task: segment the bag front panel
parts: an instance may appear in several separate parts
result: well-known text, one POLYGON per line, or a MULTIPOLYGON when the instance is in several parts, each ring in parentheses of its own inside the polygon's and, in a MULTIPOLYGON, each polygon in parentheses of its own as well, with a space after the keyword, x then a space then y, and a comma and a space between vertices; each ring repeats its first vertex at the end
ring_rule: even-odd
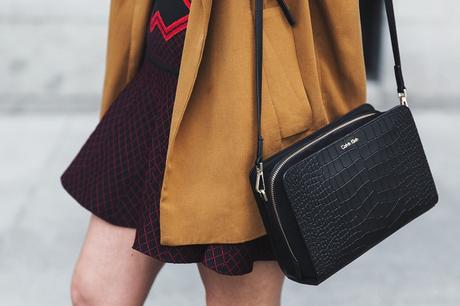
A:
POLYGON ((437 194, 433 179, 410 110, 404 106, 398 106, 380 115, 375 119, 292 166, 284 174, 283 180, 284 186, 304 239, 320 278, 325 279, 406 224, 432 207, 437 201, 437 194))

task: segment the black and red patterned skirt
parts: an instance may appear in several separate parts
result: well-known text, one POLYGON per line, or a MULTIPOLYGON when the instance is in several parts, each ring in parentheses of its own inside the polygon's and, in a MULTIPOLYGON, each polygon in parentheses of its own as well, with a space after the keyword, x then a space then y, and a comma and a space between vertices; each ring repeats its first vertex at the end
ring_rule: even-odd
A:
POLYGON ((165 164, 171 118, 190 4, 190 0, 156 0, 152 12, 147 28, 145 48, 141 65, 136 75, 113 102, 71 163, 61 176, 61 182, 66 191, 81 205, 97 216, 115 225, 136 229, 136 236, 132 246, 136 250, 165 262, 176 263, 200 262, 219 273, 230 275, 239 275, 251 272, 255 260, 275 260, 267 235, 263 236, 251 241, 235 244, 199 244, 179 246, 168 246, 160 244, 159 208, 160 194, 165 164))

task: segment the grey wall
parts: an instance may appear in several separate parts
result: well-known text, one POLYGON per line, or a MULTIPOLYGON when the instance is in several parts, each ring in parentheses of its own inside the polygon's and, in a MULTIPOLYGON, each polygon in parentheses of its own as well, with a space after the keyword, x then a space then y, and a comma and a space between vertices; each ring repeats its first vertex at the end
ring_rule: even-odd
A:
POLYGON ((60 109, 64 108, 95 109, 99 106, 99 99, 102 83, 104 61, 106 44, 107 24, 109 1, 75 0, 54 1, 50 0, 0 0, 0 109, 17 110, 17 109, 40 110, 60 109))
MULTIPOLYGON (((71 109, 96 111, 99 106, 99 100, 102 84, 106 39, 109 1, 73 0, 62 1, 42 0, 1 0, 0 8, 0 110, 54 110, 71 109)), ((405 0, 395 2, 404 73, 411 101, 415 102, 417 107, 426 106, 435 101, 437 105, 454 107, 460 95, 459 76, 460 58, 457 54, 460 47, 460 40, 458 20, 460 19, 460 4, 454 0, 429 1, 425 0, 405 0)), ((369 102, 391 104, 394 98, 394 84, 388 33, 384 27, 382 64, 384 68, 381 82, 376 84, 369 82, 369 102)))
MULTIPOLYGON (((394 1, 404 76, 409 95, 409 101, 415 107, 427 106, 446 107, 458 107, 460 94, 460 22, 460 2, 453 0, 430 1, 426 0, 403 0, 401 1, 394 1)), ((384 24, 383 48, 384 52, 382 60, 383 69, 382 74, 382 94, 387 95, 386 104, 394 98, 396 89, 394 79, 390 40, 385 15, 384 24)))

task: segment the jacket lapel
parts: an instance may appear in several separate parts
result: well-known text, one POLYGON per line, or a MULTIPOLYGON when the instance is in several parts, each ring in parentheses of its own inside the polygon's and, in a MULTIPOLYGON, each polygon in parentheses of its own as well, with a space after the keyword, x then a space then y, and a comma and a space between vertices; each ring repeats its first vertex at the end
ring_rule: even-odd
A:
POLYGON ((196 79, 204 48, 211 8, 212 0, 192 0, 191 4, 182 57, 181 62, 172 117, 169 138, 169 147, 172 147, 182 119, 186 109, 196 79))

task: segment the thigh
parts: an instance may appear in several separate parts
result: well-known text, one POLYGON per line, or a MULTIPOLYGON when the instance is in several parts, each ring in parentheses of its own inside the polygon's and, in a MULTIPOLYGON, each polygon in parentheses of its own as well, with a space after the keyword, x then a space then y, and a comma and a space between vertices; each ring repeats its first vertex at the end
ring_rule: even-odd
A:
POLYGON ((164 263, 141 253, 131 248, 135 237, 135 229, 115 226, 93 215, 90 220, 86 237, 74 271, 72 282, 72 298, 75 304, 90 305, 142 305, 156 276, 164 263))
POLYGON ((234 305, 243 306, 247 305, 256 306, 262 305, 267 306, 279 306, 281 297, 282 286, 285 278, 276 261, 255 261, 253 267, 253 271, 247 274, 234 276, 220 274, 206 267, 199 262, 198 269, 206 291, 206 296, 207 306, 229 306, 234 305))

